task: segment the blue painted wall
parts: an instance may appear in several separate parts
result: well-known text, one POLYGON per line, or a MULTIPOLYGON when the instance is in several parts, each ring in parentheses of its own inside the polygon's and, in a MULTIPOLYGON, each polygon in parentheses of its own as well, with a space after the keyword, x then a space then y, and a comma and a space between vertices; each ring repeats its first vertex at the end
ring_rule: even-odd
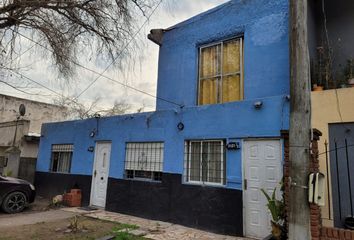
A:
MULTIPOLYGON (((245 99, 250 99, 281 95, 289 92, 289 64, 288 11, 288 0, 271 1, 267 0, 234 0, 170 28, 164 35, 159 57, 158 85, 157 96, 187 106, 195 106, 197 101, 198 71, 198 46, 209 43, 232 37, 244 36, 244 89, 245 99)), ((157 100, 157 110, 169 109, 176 106, 161 100, 157 100)))
MULTIPOLYGON (((288 24, 288 0, 273 1, 257 0, 250 0, 246 1, 236 0, 191 19, 174 27, 164 35, 163 44, 160 50, 158 89, 158 96, 185 105, 183 109, 160 100, 157 101, 157 112, 119 116, 99 119, 99 134, 91 139, 88 134, 98 125, 96 119, 47 124, 43 124, 37 167, 37 171, 47 172, 50 166, 51 150, 51 144, 74 143, 74 149, 71 173, 76 174, 91 175, 94 158, 94 153, 87 151, 88 147, 94 146, 96 141, 105 140, 112 141, 112 148, 110 170, 110 177, 123 179, 126 142, 164 141, 164 172, 183 174, 184 154, 184 141, 192 139, 225 139, 229 141, 241 141, 246 138, 259 137, 278 137, 281 129, 289 129, 289 103, 286 97, 289 93, 288 24), (198 45, 238 35, 244 35, 244 83, 245 101, 205 106, 196 106, 197 92, 197 61, 198 45), (263 100, 263 108, 256 110, 253 105, 256 100, 263 100), (182 131, 178 130, 176 125, 182 121, 186 128, 182 131)), ((242 162, 241 150, 226 152, 226 175, 228 188, 242 189, 242 162)))
MULTIPOLYGON (((42 134, 37 165, 37 171, 47 172, 49 170, 51 154, 51 145, 69 143, 74 145, 71 173, 76 174, 91 175, 94 157, 94 153, 87 151, 88 147, 94 146, 96 141, 105 140, 112 141, 112 147, 110 171, 110 177, 123 178, 125 153, 125 142, 164 141, 164 172, 183 174, 184 150, 184 141, 192 139, 215 139, 240 140, 251 137, 270 137, 279 136, 282 123, 284 129, 288 128, 288 102, 284 96, 270 98, 264 99, 263 109, 256 110, 253 105, 253 101, 236 102, 220 105, 214 105, 199 107, 187 107, 179 111, 169 110, 105 118, 98 119, 99 133, 93 138, 89 137, 90 132, 97 127, 97 119, 44 124, 42 128, 42 134), (185 126, 183 131, 178 131, 177 126, 178 122, 183 122, 185 126)), ((227 187, 241 189, 242 170, 241 166, 241 150, 227 152, 227 187)))

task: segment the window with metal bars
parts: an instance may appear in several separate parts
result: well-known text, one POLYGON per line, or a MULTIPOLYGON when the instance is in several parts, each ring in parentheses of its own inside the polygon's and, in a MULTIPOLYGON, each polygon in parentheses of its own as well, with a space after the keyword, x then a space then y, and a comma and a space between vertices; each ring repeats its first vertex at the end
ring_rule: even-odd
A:
POLYGON ((193 141, 185 141, 185 169, 184 173, 186 182, 202 184, 217 185, 225 185, 225 175, 226 171, 225 156, 225 150, 224 152, 225 145, 223 140, 209 140, 197 141, 191 140, 193 141))
POLYGON ((53 172, 66 173, 70 173, 72 158, 72 156, 74 148, 72 144, 53 144, 52 147, 51 163, 50 167, 50 171, 53 172))
POLYGON ((125 178, 128 179, 142 180, 155 181, 161 181, 163 168, 163 160, 164 142, 136 142, 134 143, 126 143, 125 171, 125 178))
POLYGON ((243 100, 243 38, 234 38, 229 40, 218 42, 203 46, 199 48, 199 82, 198 103, 199 105, 223 103, 243 100))

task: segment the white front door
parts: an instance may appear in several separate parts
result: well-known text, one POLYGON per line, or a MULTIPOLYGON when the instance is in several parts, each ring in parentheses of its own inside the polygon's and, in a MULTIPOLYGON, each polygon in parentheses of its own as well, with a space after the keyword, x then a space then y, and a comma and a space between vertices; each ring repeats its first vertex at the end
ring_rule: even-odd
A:
MULTIPOLYGON (((243 153, 244 179, 243 195, 244 205, 244 232, 246 237, 263 238, 270 234, 271 232, 270 222, 271 218, 270 214, 266 206, 267 202, 266 198, 261 191, 262 188, 271 194, 276 186, 279 191, 279 183, 282 177, 282 157, 281 144, 280 140, 252 140, 244 142, 243 153)), ((280 197, 278 192, 277 196, 280 197)))
POLYGON ((95 152, 95 156, 93 168, 92 182, 91 193, 90 205, 96 206, 104 208, 105 207, 106 199, 107 187, 109 172, 110 159, 111 147, 111 143, 104 142, 96 144, 95 152))

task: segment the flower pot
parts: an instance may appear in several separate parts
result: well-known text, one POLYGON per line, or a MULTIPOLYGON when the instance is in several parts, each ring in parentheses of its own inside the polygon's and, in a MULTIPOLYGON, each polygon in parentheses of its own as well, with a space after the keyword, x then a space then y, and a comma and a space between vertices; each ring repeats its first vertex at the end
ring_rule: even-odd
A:
POLYGON ((313 89, 313 91, 323 91, 324 87, 323 89, 323 86, 321 86, 314 84, 313 89))
POLYGON ((273 238, 276 240, 281 240, 282 234, 282 226, 272 221, 271 220, 272 234, 273 238))
POLYGON ((348 80, 348 84, 352 87, 354 87, 354 78, 352 78, 348 80))

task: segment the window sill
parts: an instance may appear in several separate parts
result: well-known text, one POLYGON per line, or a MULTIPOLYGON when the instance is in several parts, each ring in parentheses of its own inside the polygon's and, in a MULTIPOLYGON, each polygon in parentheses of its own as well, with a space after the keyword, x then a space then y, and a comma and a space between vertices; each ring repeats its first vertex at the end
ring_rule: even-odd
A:
POLYGON ((69 172, 58 172, 52 171, 48 171, 48 173, 57 174, 64 174, 67 175, 72 173, 69 172))
POLYGON ((131 181, 140 182, 155 183, 162 183, 162 181, 154 180, 147 179, 141 178, 123 178, 123 180, 131 181))
POLYGON ((198 104, 195 106, 199 107, 208 106, 223 105, 235 103, 245 102, 245 99, 243 99, 234 101, 220 103, 206 104, 198 104))
POLYGON ((181 184, 187 185, 198 186, 207 187, 211 187, 226 188, 226 185, 224 184, 213 183, 197 182, 190 181, 186 181, 181 184))

